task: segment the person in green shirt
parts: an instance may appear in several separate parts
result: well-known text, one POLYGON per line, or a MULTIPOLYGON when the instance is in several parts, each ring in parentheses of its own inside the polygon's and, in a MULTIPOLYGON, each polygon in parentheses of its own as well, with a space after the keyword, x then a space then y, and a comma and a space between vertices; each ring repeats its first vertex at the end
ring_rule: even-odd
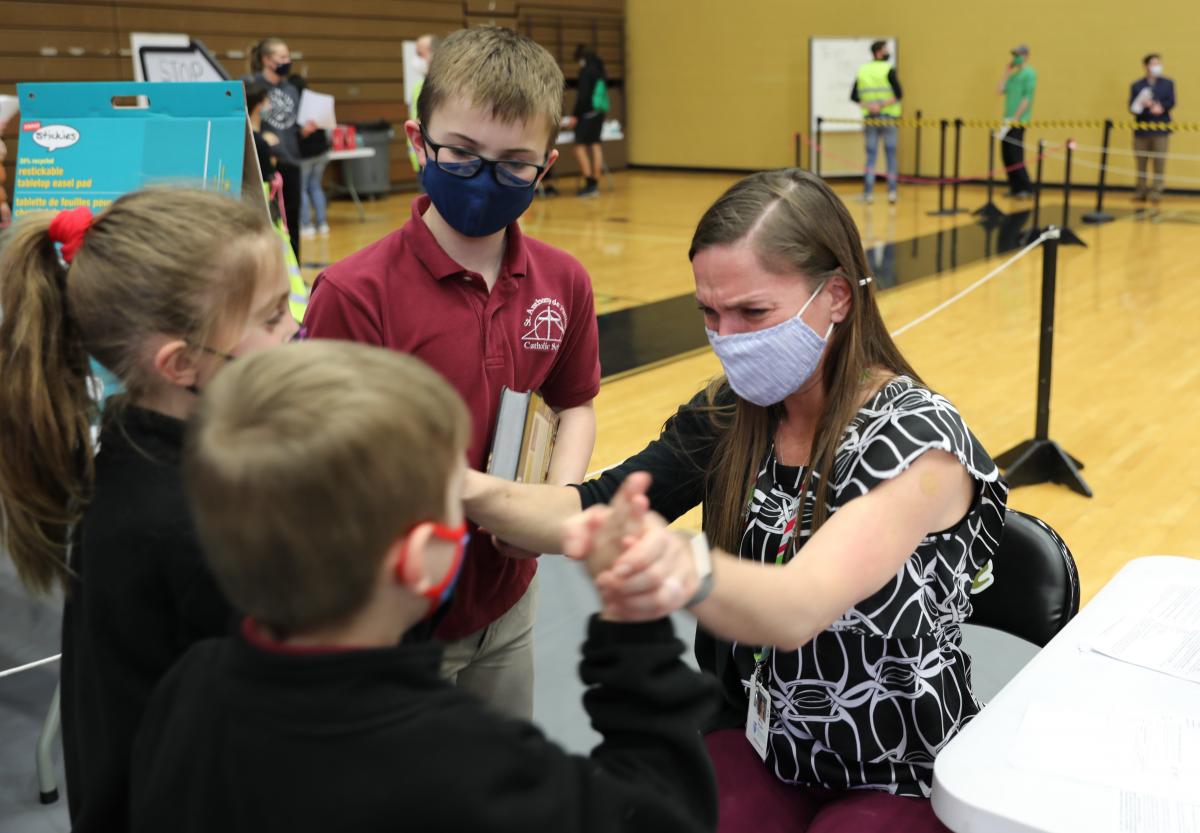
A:
POLYGON ((1011 50, 1011 58, 998 89, 999 94, 1004 96, 1004 114, 1005 126, 1000 133, 1002 145, 1002 158, 1007 174, 1010 196, 1018 198, 1028 198, 1032 196, 1033 187, 1024 162, 1024 138, 1025 126, 1030 122, 1037 80, 1036 72, 1029 64, 1029 46, 1021 44, 1011 50))

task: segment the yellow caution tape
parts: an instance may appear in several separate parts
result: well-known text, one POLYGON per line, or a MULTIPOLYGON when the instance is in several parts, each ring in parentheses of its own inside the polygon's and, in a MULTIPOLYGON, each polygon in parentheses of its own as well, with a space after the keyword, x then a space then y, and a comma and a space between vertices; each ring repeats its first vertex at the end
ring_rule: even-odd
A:
MULTIPOLYGON (((1039 129, 1103 129, 1107 121, 1100 119, 1060 119, 1034 120, 1024 123, 1009 122, 995 119, 961 119, 961 126, 969 128, 1000 129, 1006 126, 1039 129)), ((937 119, 896 118, 869 118, 863 119, 823 118, 818 120, 822 124, 852 124, 866 126, 925 127, 938 128, 944 121, 937 119)), ((1111 122, 1113 129, 1130 130, 1188 132, 1200 132, 1200 123, 1176 122, 1165 123, 1124 120, 1111 122)), ((955 125, 955 120, 946 119, 945 123, 951 127, 955 125)))

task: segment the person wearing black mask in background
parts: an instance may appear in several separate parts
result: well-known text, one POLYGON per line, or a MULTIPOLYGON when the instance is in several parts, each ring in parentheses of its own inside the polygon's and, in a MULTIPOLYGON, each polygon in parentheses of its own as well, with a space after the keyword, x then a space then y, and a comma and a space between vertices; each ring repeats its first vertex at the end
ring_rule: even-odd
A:
POLYGON ((272 146, 278 170, 282 176, 286 223, 292 247, 296 257, 300 261, 300 242, 301 164, 300 139, 311 135, 318 127, 310 121, 301 128, 297 123, 301 91, 287 79, 293 67, 287 43, 277 37, 268 37, 256 44, 250 51, 250 68, 253 74, 243 81, 260 81, 268 86, 268 106, 263 115, 264 120, 263 131, 275 134, 279 142, 272 146))
POLYGON ((603 63, 596 53, 580 43, 575 49, 575 59, 580 66, 576 99, 573 115, 563 119, 563 127, 575 129, 575 153, 586 183, 576 194, 580 197, 598 197, 598 179, 603 169, 603 158, 601 140, 601 132, 608 108, 607 83, 603 63))

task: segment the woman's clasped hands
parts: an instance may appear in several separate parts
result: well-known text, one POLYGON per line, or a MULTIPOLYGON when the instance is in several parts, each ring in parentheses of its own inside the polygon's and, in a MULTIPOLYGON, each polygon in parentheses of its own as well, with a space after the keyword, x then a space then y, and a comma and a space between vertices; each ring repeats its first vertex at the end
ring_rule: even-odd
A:
POLYGON ((592 577, 602 601, 602 617, 613 621, 640 622, 658 619, 684 607, 697 592, 700 580, 693 558, 690 535, 669 529, 664 519, 650 509, 647 493, 652 478, 645 472, 636 472, 627 477, 608 505, 596 505, 570 518, 563 528, 563 551, 566 556, 583 561, 592 577))

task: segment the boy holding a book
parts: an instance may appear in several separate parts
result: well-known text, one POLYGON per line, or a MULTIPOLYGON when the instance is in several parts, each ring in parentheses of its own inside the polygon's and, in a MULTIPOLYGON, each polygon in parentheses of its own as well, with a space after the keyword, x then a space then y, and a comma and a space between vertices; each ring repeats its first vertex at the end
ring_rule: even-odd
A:
MULTIPOLYGON (((440 372, 467 402, 473 428, 467 454, 469 466, 484 471, 502 389, 539 392, 560 418, 547 480, 560 485, 580 481, 585 473, 596 437, 592 401, 599 389, 597 330, 590 279, 581 265, 568 254, 524 235, 516 221, 532 201, 538 183, 558 156, 553 144, 561 117, 563 76, 553 57, 530 39, 500 27, 477 27, 447 36, 435 53, 417 105, 419 120, 406 122, 406 130, 422 164, 421 180, 427 194, 414 201, 412 217, 401 229, 322 272, 315 283, 305 323, 310 337, 352 340, 415 354, 440 372)), ((442 674, 506 714, 527 718, 532 715, 532 633, 536 561, 481 534, 473 537, 453 604, 435 632, 447 645, 442 674)))

